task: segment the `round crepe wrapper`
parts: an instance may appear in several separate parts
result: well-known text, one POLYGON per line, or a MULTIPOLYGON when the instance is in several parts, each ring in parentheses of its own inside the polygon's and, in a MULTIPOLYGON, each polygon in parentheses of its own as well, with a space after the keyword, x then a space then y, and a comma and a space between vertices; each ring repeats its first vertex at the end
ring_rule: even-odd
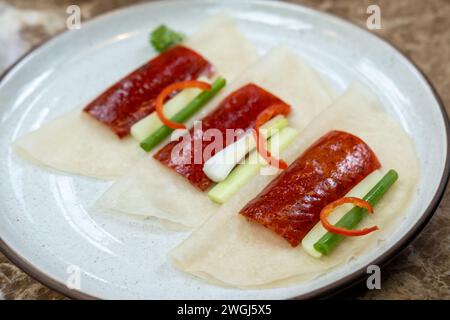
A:
POLYGON ((359 227, 378 225, 381 230, 363 237, 350 237, 342 242, 331 255, 317 259, 310 256, 299 246, 294 249, 280 236, 256 223, 250 222, 244 217, 238 214, 249 198, 256 196, 273 177, 259 176, 248 184, 225 206, 218 211, 182 243, 170 253, 170 259, 179 269, 204 279, 212 283, 230 286, 248 288, 276 287, 313 279, 340 265, 347 263, 354 257, 364 253, 377 246, 401 220, 416 189, 419 176, 419 165, 412 141, 403 129, 386 114, 376 98, 360 84, 355 84, 328 109, 313 121, 303 132, 300 138, 281 156, 290 163, 315 141, 330 130, 343 130, 356 135, 362 139, 372 148, 382 164, 382 169, 387 170, 393 168, 399 172, 399 179, 375 208, 375 213, 363 220, 359 227))

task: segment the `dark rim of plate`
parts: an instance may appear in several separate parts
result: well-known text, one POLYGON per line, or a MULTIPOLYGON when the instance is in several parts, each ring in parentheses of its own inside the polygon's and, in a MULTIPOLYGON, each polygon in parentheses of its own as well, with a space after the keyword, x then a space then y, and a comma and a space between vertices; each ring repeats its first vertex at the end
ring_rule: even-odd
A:
MULTIPOLYGON (((393 246, 378 257, 363 267, 342 278, 330 284, 304 294, 290 299, 309 299, 330 297, 351 287, 359 283, 367 276, 366 271, 368 266, 374 264, 382 267, 386 265, 390 262, 417 237, 432 217, 444 195, 450 176, 450 157, 447 153, 444 170, 437 190, 433 198, 428 206, 415 225, 393 246)), ((308 7, 290 3, 271 2, 262 0, 250 0, 253 2, 269 6, 284 7, 293 10, 304 10, 324 15, 342 24, 350 25, 359 29, 367 34, 375 37, 380 41, 386 44, 392 49, 398 53, 419 72, 431 90, 440 108, 441 113, 445 128, 447 140, 447 150, 450 145, 450 126, 449 119, 442 100, 431 82, 422 70, 401 50, 389 42, 378 35, 370 32, 355 24, 328 12, 324 12, 308 7)), ((94 300, 99 298, 88 294, 78 290, 69 289, 65 284, 56 280, 41 270, 36 267, 25 258, 16 252, 2 239, 0 234, 0 251, 11 261, 31 277, 52 289, 72 299, 81 299, 94 300)), ((58 36, 67 32, 65 31, 54 36, 35 47, 25 54, 7 69, 0 77, 0 82, 22 61, 37 49, 58 38, 58 36)), ((123 8, 119 8, 105 13, 95 17, 86 23, 88 23, 117 13, 121 11, 135 7, 153 5, 160 3, 162 1, 156 1, 149 4, 139 4, 123 8)), ((184 2, 175 0, 165 3, 174 5, 183 3, 184 2)))

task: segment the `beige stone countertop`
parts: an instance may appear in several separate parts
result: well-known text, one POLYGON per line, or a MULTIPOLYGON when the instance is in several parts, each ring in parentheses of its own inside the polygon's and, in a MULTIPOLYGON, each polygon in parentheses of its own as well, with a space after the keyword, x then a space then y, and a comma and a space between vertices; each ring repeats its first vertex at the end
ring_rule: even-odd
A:
MULTIPOLYGON (((390 0, 292 0, 292 2, 304 5, 339 16, 361 26, 365 26, 368 15, 366 11, 369 5, 376 4, 381 8, 382 30, 373 31, 390 42, 413 60, 431 81, 440 95, 448 112, 450 108, 450 0, 444 0, 390 0)), ((367 291, 363 284, 339 294, 339 298, 378 299, 450 299, 450 195, 448 187, 444 198, 432 219, 415 241, 406 248, 393 262, 382 270, 382 290, 367 291)), ((89 19, 104 12, 143 1, 137 0, 0 0, 0 74, 23 54, 54 35, 64 30, 67 15, 66 11, 67 5, 76 4, 81 7, 83 20, 89 19)), ((66 298, 30 278, 0 253, 0 298, 11 299, 63 299, 66 298)))

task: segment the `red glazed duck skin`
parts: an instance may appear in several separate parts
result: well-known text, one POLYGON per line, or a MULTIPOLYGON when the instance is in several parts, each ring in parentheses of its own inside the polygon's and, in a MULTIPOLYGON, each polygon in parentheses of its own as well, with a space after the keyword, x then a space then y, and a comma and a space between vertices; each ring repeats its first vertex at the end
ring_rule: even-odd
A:
MULTIPOLYGON (((254 84, 248 84, 233 92, 223 100, 215 110, 202 119, 202 131, 204 132, 209 129, 217 129, 221 132, 225 146, 226 142, 231 143, 234 141, 226 141, 226 129, 240 129, 245 130, 253 128, 256 120, 261 111, 274 104, 284 103, 282 100, 254 84)), ((208 145, 214 142, 207 139, 201 134, 196 133, 195 137, 202 140, 201 153, 203 156, 200 161, 194 161, 194 130, 190 129, 191 138, 190 159, 182 163, 172 160, 172 151, 180 142, 180 140, 169 143, 154 155, 154 158, 183 176, 194 186, 203 191, 209 188, 213 182, 206 175, 203 171, 203 165, 207 160, 221 149, 215 149, 209 154, 204 152, 208 145)))
POLYGON ((151 113, 155 110, 155 101, 157 97, 164 88, 176 82, 198 79, 197 78, 202 75, 211 73, 212 68, 211 64, 200 55, 194 51, 182 46, 177 46, 162 53, 125 77, 112 86, 85 107, 84 111, 96 119, 109 127, 118 137, 122 138, 129 134, 132 125, 151 113))
POLYGON ((332 131, 322 137, 311 146, 284 171, 265 188, 260 194, 248 203, 239 213, 251 220, 261 224, 283 237, 294 247, 298 246, 304 237, 320 219, 320 212, 326 205, 344 196, 363 179, 374 171, 380 168, 380 164, 375 154, 366 143, 354 135, 341 131, 332 131))

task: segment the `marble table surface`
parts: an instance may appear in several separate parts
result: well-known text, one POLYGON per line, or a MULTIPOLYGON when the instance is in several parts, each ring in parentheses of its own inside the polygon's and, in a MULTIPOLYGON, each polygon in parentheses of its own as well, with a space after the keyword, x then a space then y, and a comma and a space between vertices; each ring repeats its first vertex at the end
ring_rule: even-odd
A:
MULTIPOLYGON (((450 111, 450 0, 398 0, 394 1, 384 0, 293 0, 290 1, 335 14, 364 27, 367 17, 366 8, 372 4, 378 4, 381 10, 382 29, 375 31, 409 56, 427 75, 439 93, 448 111, 450 111)), ((382 290, 367 291, 362 285, 340 294, 339 298, 378 299, 450 299, 450 193, 448 187, 445 196, 433 218, 416 240, 410 245, 390 264, 382 272, 382 290)), ((82 19, 86 20, 109 10, 143 1, 139 0, 0 0, 0 74, 24 53, 56 34, 64 30, 65 26, 67 5, 78 4, 82 10, 82 19)), ((30 278, 0 253, 0 298, 11 299, 64 299, 65 297, 30 278)))

